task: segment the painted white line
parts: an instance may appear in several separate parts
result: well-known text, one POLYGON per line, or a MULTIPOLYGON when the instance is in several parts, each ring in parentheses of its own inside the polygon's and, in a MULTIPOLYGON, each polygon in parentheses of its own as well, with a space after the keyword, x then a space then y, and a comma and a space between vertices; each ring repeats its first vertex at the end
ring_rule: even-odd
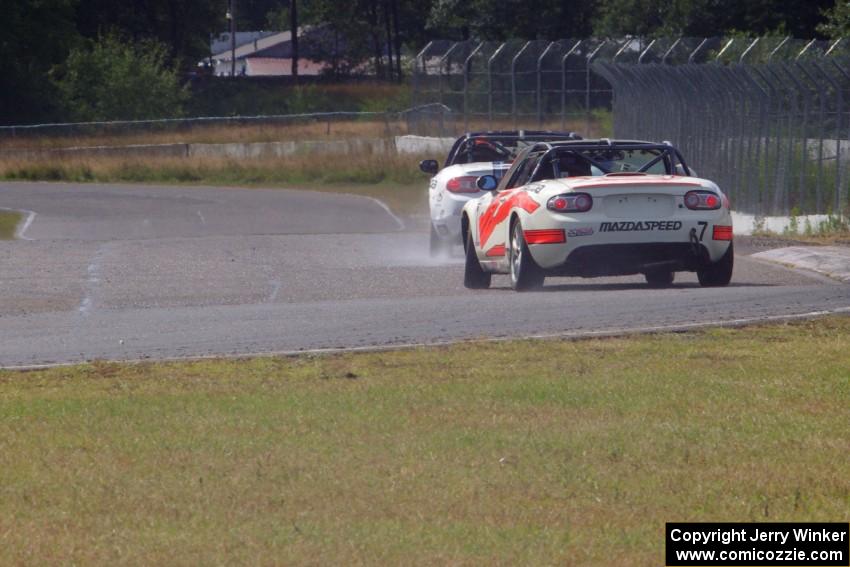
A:
POLYGON ((397 223, 400 231, 403 231, 405 228, 405 224, 399 217, 395 215, 389 207, 382 201, 376 198, 372 197, 366 197, 371 200, 377 204, 386 211, 389 216, 397 223))
POLYGON ((95 254, 87 268, 87 276, 84 287, 84 295, 77 310, 83 316, 88 316, 93 306, 93 296, 96 290, 97 285, 100 281, 100 267, 107 243, 99 246, 95 254))
POLYGON ((205 218, 201 212, 200 209, 198 212, 197 210, 197 215, 198 215, 202 223, 202 224, 206 224, 205 218))
POLYGON ((18 226, 14 235, 16 239, 27 240, 34 240, 25 236, 25 233, 29 228, 37 215, 34 211, 21 209, 4 208, 0 207, 0 210, 4 210, 21 213, 26 215, 24 222, 18 226))
MULTIPOLYGON (((585 331, 535 334, 500 337, 448 340, 426 342, 360 346, 251 352, 242 354, 217 354, 155 358, 107 359, 107 361, 132 364, 158 362, 172 362, 202 360, 236 360, 282 356, 324 355, 365 352, 382 352, 454 345, 459 344, 478 344, 497 343, 520 340, 551 340, 555 339, 576 340, 695 330, 712 327, 735 327, 768 323, 808 319, 833 314, 850 313, 850 305, 833 309, 793 314, 665 325, 585 331)), ((85 361, 11 366, 0 366, 3 370, 32 370, 71 366, 85 363, 85 361)))

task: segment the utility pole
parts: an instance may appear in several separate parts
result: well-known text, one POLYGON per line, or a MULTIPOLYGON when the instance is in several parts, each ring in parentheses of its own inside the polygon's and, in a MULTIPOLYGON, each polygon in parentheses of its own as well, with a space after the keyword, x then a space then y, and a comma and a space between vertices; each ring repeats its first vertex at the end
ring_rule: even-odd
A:
POLYGON ((230 21, 231 49, 231 77, 235 77, 236 59, 236 0, 229 0, 229 8, 227 12, 227 17, 230 21))
POLYGON ((297 82, 298 76, 299 53, 298 48, 298 27, 297 4, 297 0, 290 0, 290 17, 291 39, 291 57, 291 74, 295 82, 297 82))

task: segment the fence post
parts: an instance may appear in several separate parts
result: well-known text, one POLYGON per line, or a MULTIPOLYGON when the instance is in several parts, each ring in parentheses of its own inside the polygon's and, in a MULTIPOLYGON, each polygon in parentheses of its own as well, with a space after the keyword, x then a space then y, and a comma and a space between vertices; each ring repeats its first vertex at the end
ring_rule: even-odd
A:
POLYGON ((493 113, 493 92, 492 69, 492 65, 495 59, 507 45, 506 43, 502 43, 488 60, 488 122, 490 129, 492 129, 493 113))
POLYGON ((412 105, 416 106, 418 102, 417 96, 420 91, 419 86, 419 76, 420 74, 417 69, 419 61, 422 65, 422 74, 427 74, 425 59, 425 55, 429 50, 434 42, 430 41, 426 45, 417 55, 414 60, 412 82, 413 82, 412 87, 412 105))
MULTIPOLYGON (((820 214, 823 210, 822 191, 823 158, 825 126, 826 120, 825 114, 826 110, 825 105, 824 89, 816 79, 798 60, 793 63, 806 77, 815 88, 820 103, 819 108, 820 110, 819 119, 817 173, 816 175, 815 198, 815 212, 820 214)), ((808 147, 808 135, 806 132, 806 144, 808 147)), ((808 160, 808 152, 804 159, 808 160)))
POLYGON ((693 64, 696 56, 702 49, 709 40, 709 38, 704 38, 701 42, 688 57, 688 63, 693 64))
MULTIPOLYGON (((451 54, 461 43, 455 42, 445 53, 440 59, 439 68, 439 100, 440 104, 444 104, 443 93, 443 72, 444 62, 448 61, 451 54)), ((446 69, 448 72, 449 77, 450 73, 449 65, 446 65, 446 69)))
POLYGON ((653 39, 641 53, 638 58, 637 63, 640 64, 643 62, 643 58, 646 56, 649 51, 657 41, 657 39, 653 39))
POLYGON ((661 61, 662 65, 667 63, 667 59, 675 48, 678 46, 682 39, 683 38, 679 37, 674 42, 663 55, 661 61))
MULTIPOLYGON (((837 209, 836 214, 842 215, 845 213, 844 208, 844 196, 845 188, 842 186, 837 199, 837 209)), ((831 61, 838 72, 843 76, 845 80, 850 80, 850 74, 832 58, 831 61)), ((841 131, 840 132, 841 125, 841 120, 839 117, 837 137, 840 141, 841 131)), ((848 138, 850 138, 850 131, 848 131, 848 138)))
POLYGON ((542 127, 543 123, 542 110, 542 61, 557 42, 550 42, 538 58, 536 67, 537 75, 536 74, 537 82, 537 110, 538 126, 542 127))
POLYGON ((561 105, 562 123, 561 127, 562 131, 566 131, 566 88, 567 84, 566 75, 566 67, 569 56, 573 54, 580 45, 582 44, 583 40, 578 40, 573 46, 561 59, 561 105))
POLYGON ((518 128, 517 118, 516 83, 516 64, 518 59, 531 43, 530 41, 525 43, 521 49, 514 56, 511 61, 511 86, 512 108, 513 125, 515 130, 518 128))
POLYGON ((469 131, 468 97, 469 83, 469 69, 472 58, 480 51, 484 44, 484 42, 480 42, 476 48, 471 52, 464 62, 464 106, 463 110, 464 114, 464 131, 469 131))
POLYGON ((585 63, 586 65, 586 98, 585 103, 586 109, 586 126, 585 133, 590 131, 591 116, 590 103, 591 81, 591 64, 593 59, 602 48, 606 45, 608 40, 603 40, 601 44, 589 55, 585 63))

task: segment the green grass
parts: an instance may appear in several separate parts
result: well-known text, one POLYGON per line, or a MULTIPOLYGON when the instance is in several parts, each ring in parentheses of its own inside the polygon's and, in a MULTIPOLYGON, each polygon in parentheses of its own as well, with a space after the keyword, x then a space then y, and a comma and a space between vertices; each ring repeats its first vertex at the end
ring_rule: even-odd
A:
POLYGON ((578 341, 522 341, 345 355, 128 365, 101 363, 31 372, 0 372, 0 563, 157 564, 571 564, 662 565, 665 521, 844 521, 850 512, 850 348, 850 318, 834 317, 811 322, 744 329, 578 341))
POLYGON ((17 227, 23 217, 21 213, 13 211, 0 210, 0 240, 10 240, 15 238, 17 227))

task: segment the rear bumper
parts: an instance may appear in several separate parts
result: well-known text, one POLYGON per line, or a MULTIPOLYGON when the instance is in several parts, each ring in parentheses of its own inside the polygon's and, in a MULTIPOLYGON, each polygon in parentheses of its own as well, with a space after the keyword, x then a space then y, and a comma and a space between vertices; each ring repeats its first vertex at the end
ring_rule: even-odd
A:
POLYGON ((701 267, 711 263, 709 252, 704 244, 674 243, 658 243, 602 244, 581 246, 570 252, 563 264, 545 269, 546 273, 552 275, 590 277, 629 275, 658 270, 665 271, 694 271, 701 267))

